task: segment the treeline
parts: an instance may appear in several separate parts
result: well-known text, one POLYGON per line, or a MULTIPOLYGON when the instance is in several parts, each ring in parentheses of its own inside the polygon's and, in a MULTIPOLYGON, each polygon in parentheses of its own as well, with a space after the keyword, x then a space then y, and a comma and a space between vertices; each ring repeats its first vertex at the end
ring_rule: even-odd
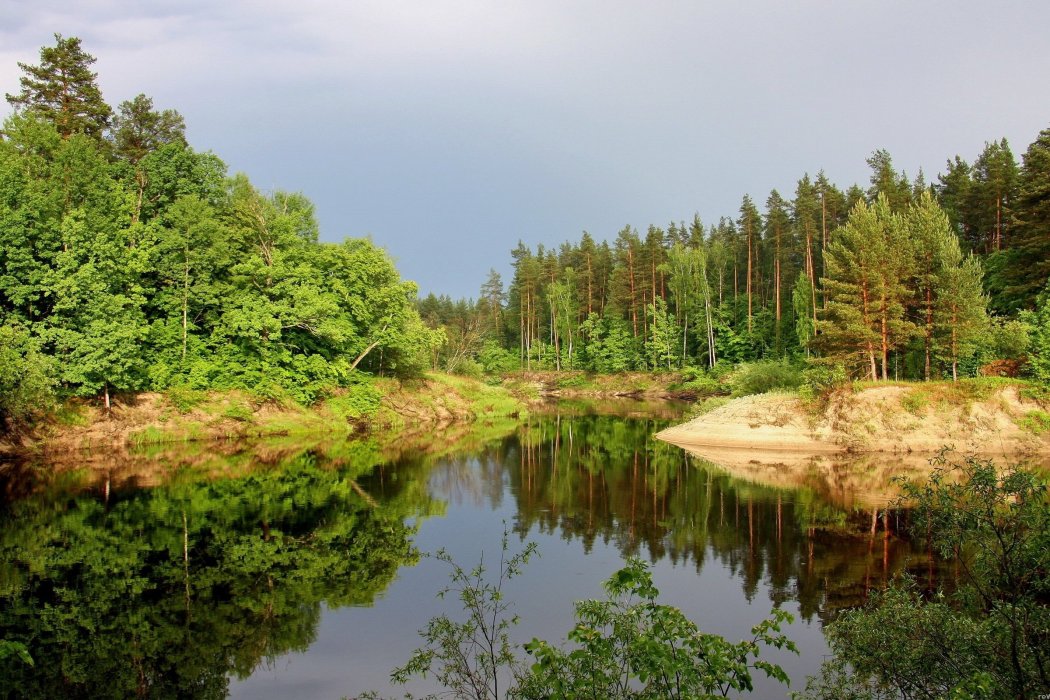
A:
POLYGON ((420 301, 420 311, 431 326, 446 328, 450 342, 433 357, 435 365, 458 371, 502 371, 514 368, 580 369, 598 372, 727 366, 762 359, 810 358, 842 366, 855 378, 933 378, 988 373, 1017 374, 1045 340, 1046 324, 1033 314, 1050 272, 1050 128, 1029 147, 1020 165, 1005 140, 987 143, 972 165, 957 156, 933 185, 895 170, 889 153, 877 150, 870 158, 870 187, 837 188, 822 172, 799 179, 791 199, 773 189, 762 206, 745 194, 736 214, 708 227, 696 215, 692 221, 649 226, 644 234, 628 225, 607 242, 588 234, 554 248, 518 246, 512 253, 514 275, 507 286, 493 270, 475 302, 431 296, 420 301))
POLYGON ((22 64, 21 92, 6 95, 16 112, 4 122, 0 148, 0 425, 34 410, 55 389, 66 394, 103 397, 108 405, 111 392, 185 386, 200 388, 245 388, 268 396, 287 395, 305 402, 352 381, 359 371, 410 373, 427 366, 429 346, 440 341, 440 334, 424 327, 415 309, 416 285, 401 280, 388 256, 368 240, 350 238, 339 244, 320 243, 313 206, 302 194, 258 191, 244 175, 228 176, 225 164, 213 154, 197 152, 186 142, 184 119, 174 110, 157 110, 145 94, 112 108, 104 102, 91 66, 95 59, 83 51, 79 39, 56 36, 56 46, 42 48, 40 65, 22 64))

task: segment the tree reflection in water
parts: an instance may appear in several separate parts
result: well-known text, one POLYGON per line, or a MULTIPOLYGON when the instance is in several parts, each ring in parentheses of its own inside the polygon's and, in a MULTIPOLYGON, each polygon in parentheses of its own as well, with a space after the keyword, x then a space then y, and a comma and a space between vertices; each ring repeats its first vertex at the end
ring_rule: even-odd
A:
POLYGON ((224 697, 233 678, 242 678, 286 653, 310 648, 325 608, 368 605, 391 584, 399 568, 418 559, 411 540, 421 519, 454 511, 459 505, 514 512, 513 526, 524 539, 542 532, 591 552, 595 546, 696 568, 718 566, 740 584, 749 602, 767 588, 774 603, 796 601, 802 618, 826 622, 907 568, 931 589, 943 575, 923 549, 898 536, 909 517, 852 488, 849 466, 758 464, 749 458, 718 465, 650 437, 670 419, 593 414, 583 405, 567 413, 534 416, 521 425, 482 426, 453 445, 432 439, 422 446, 403 445, 396 453, 365 443, 264 443, 254 446, 164 448, 142 455, 91 485, 74 472, 37 471, 40 483, 27 496, 24 476, 11 477, 0 488, 7 495, 0 512, 0 639, 24 643, 36 662, 29 668, 10 656, 0 677, 0 697, 224 697))
MULTIPOLYGON (((943 575, 926 550, 896 535, 907 523, 907 513, 886 506, 887 498, 860 498, 840 482, 831 487, 803 469, 796 485, 765 485, 733 476, 727 469, 651 437, 667 423, 661 420, 596 415, 536 416, 515 435, 490 446, 482 455, 445 461, 431 473, 430 482, 435 498, 499 506, 508 493, 516 500, 516 529, 524 536, 533 531, 558 535, 566 541, 579 539, 588 553, 596 541, 614 545, 624 556, 635 555, 692 564, 698 572, 712 559, 733 573, 750 601, 764 581, 770 586, 774 603, 797 599, 803 619, 831 620, 837 610, 861 603, 869 593, 906 569, 933 590, 943 575), (832 492, 850 497, 838 503, 826 499, 832 492)), ((864 464, 857 471, 867 474, 871 466, 864 464)))

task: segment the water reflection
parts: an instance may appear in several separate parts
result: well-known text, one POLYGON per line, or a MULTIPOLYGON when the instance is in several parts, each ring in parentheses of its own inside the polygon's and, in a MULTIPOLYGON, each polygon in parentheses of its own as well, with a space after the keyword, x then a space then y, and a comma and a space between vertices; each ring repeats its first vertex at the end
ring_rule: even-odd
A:
POLYGON ((872 485, 893 475, 917 472, 894 465, 839 466, 844 473, 863 475, 850 479, 816 478, 822 472, 809 469, 794 471, 783 462, 770 468, 769 478, 751 462, 717 464, 650 437, 667 422, 648 418, 630 420, 604 415, 536 416, 514 436, 490 446, 482 455, 469 460, 452 459, 437 466, 430 475, 431 490, 438 499, 500 507, 504 498, 513 497, 517 516, 515 528, 524 536, 533 531, 556 534, 566 541, 579 540, 587 553, 598 543, 615 546, 622 554, 689 564, 698 572, 713 560, 736 576, 750 601, 764 584, 775 602, 796 600, 804 619, 831 620, 839 609, 860 604, 871 590, 907 570, 932 589, 941 583, 941 574, 927 551, 896 535, 907 525, 907 514, 886 506, 890 491, 875 492, 872 485))
POLYGON ((329 607, 367 604, 388 585, 400 567, 417 559, 411 541, 413 519, 434 510, 409 489, 379 502, 360 486, 353 471, 322 468, 313 457, 304 454, 274 469, 261 469, 243 477, 205 482, 174 483, 149 490, 94 492, 78 495, 51 491, 8 504, 0 518, 0 639, 24 643, 36 663, 30 667, 8 658, 0 684, 2 697, 225 697, 230 675, 247 676, 260 662, 291 650, 304 650, 312 643, 324 601, 329 607))
MULTIPOLYGON (((776 604, 795 600, 803 619, 824 622, 906 569, 933 588, 941 575, 925 552, 898 536, 908 518, 869 493, 866 473, 820 464, 799 470, 787 464, 757 465, 751 460, 714 463, 652 438, 674 415, 628 405, 635 418, 618 417, 612 407, 577 404, 557 414, 409 443, 282 440, 218 445, 165 446, 90 457, 91 470, 57 470, 28 464, 18 476, 0 469, 0 491, 8 495, 0 508, 0 639, 25 643, 37 663, 29 668, 9 658, 0 681, 0 697, 224 697, 232 682, 292 651, 310 653, 321 617, 340 607, 368 605, 383 595, 401 568, 418 560, 412 542, 419 524, 472 511, 510 511, 514 528, 523 539, 540 534, 586 552, 613 547, 622 555, 639 555, 694 571, 723 570, 750 602, 765 592, 776 604)), ((536 560, 532 567, 557 566, 557 555, 536 560)), ((427 580, 425 599, 445 582, 427 580)), ((872 484, 888 475, 868 468, 872 484)), ((354 659, 340 657, 340 667, 353 668, 354 659)))

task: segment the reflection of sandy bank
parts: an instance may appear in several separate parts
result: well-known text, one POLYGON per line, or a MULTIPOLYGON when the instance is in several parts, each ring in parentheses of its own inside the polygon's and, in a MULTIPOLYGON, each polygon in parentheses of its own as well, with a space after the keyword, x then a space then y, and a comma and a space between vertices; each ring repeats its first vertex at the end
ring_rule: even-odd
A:
POLYGON ((854 455, 843 453, 834 454, 824 453, 812 454, 795 451, 776 452, 772 451, 710 447, 682 446, 687 452, 710 463, 734 477, 769 487, 795 490, 808 489, 820 495, 822 499, 845 509, 885 505, 898 495, 898 490, 893 481, 896 477, 915 479, 925 477, 931 470, 930 456, 878 454, 854 455))

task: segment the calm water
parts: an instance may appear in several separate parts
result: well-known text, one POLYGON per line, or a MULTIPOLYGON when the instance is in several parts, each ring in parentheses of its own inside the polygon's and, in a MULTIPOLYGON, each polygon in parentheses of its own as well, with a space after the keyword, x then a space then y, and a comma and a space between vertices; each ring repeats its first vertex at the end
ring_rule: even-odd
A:
MULTIPOLYGON (((396 456, 368 444, 270 444, 217 450, 212 447, 165 450, 111 466, 105 479, 76 472, 52 476, 42 470, 27 495, 10 491, 26 477, 11 478, 0 518, 0 639, 25 642, 36 662, 32 668, 6 658, 0 681, 0 697, 133 697, 338 698, 373 689, 392 696, 432 689, 425 682, 402 689, 388 686, 388 670, 407 659, 427 618, 454 608, 434 595, 447 580, 447 565, 421 555, 445 546, 464 566, 498 557, 502 529, 510 529, 513 550, 536 541, 540 553, 507 592, 522 619, 515 636, 563 639, 572 624, 572 600, 601 596, 601 583, 631 554, 650 561, 664 601, 679 606, 706 630, 739 640, 776 605, 797 616, 788 632, 802 650, 801 656, 775 656, 799 687, 826 654, 822 625, 906 567, 921 577, 932 576, 926 556, 895 536, 900 517, 868 498, 844 496, 843 467, 812 466, 794 481, 762 476, 785 469, 727 462, 723 468, 650 438, 670 418, 669 408, 620 404, 617 408, 565 405, 560 415, 535 416, 524 426, 489 426, 451 448, 434 440, 396 456)), ((755 698, 786 696, 786 689, 759 678, 755 698)))

